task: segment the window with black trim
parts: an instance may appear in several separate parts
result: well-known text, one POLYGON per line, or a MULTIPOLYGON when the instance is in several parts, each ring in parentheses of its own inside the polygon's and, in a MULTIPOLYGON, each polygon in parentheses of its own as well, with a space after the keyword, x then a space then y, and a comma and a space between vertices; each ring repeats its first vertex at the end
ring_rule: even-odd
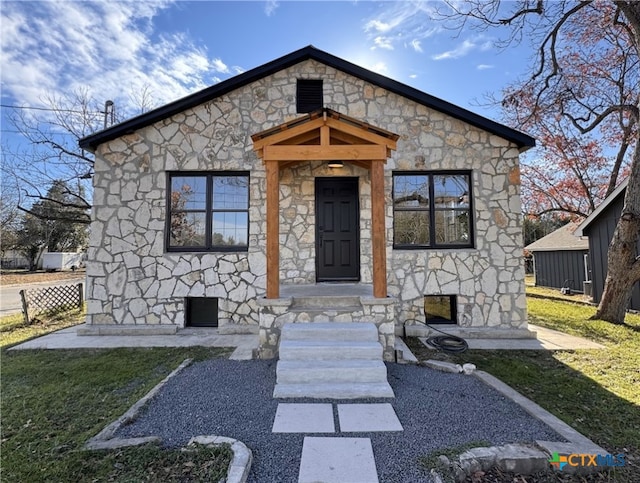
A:
POLYGON ((210 173, 174 172, 168 174, 167 228, 166 245, 168 251, 246 251, 248 247, 249 209, 249 175, 245 172, 222 172, 210 173))
POLYGON ((446 247, 450 248, 473 247, 473 229, 471 219, 472 210, 471 201, 471 175, 470 171, 458 172, 438 172, 397 172, 393 174, 394 248, 446 247))
POLYGON ((314 79, 298 79, 296 89, 296 109, 297 113, 308 113, 323 108, 323 81, 314 79))

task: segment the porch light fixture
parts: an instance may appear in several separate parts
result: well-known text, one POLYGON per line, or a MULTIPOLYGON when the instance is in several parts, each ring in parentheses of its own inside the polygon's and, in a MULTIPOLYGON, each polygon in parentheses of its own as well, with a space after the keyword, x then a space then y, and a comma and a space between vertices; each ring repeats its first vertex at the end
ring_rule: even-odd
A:
POLYGON ((344 166, 344 165, 342 161, 330 161, 327 165, 331 168, 343 168, 344 166))

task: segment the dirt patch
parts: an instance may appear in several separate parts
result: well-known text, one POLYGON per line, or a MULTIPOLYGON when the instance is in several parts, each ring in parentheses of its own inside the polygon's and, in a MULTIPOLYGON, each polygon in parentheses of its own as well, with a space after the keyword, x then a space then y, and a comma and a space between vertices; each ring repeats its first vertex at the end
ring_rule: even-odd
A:
POLYGON ((22 271, 7 271, 3 270, 0 274, 0 286, 16 285, 20 285, 41 282, 52 282, 73 279, 85 278, 85 270, 51 272, 39 271, 34 272, 22 271))

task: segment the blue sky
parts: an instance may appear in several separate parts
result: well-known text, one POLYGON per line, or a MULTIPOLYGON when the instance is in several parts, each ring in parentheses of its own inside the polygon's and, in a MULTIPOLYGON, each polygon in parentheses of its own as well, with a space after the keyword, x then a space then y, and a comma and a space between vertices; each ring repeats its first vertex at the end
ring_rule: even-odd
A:
MULTIPOLYGON (((120 112, 131 112, 134 97, 147 85, 157 107, 310 44, 337 56, 498 121, 501 117, 498 108, 477 105, 487 92, 499 94, 504 87, 525 73, 530 52, 523 46, 503 51, 497 49, 491 32, 465 31, 458 34, 433 19, 433 8, 444 5, 432 2, 324 1, 315 2, 289 1, 202 1, 196 2, 163 0, 155 2, 2 1, 0 70, 2 83, 2 105, 42 106, 44 97, 86 88, 98 99, 114 99, 120 112)), ((3 108, 2 129, 3 142, 19 142, 9 131, 3 108)))

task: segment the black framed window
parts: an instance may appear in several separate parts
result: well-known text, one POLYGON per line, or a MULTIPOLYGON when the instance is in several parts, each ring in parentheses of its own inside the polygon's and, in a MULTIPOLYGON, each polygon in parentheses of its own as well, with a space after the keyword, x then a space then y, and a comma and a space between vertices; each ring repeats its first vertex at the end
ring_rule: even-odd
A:
POLYGON ((393 174, 394 248, 405 248, 446 247, 451 248, 472 247, 474 238, 471 217, 472 212, 471 175, 470 171, 458 172, 439 172, 397 172, 393 174))
POLYGON ((246 251, 248 247, 249 209, 249 175, 245 172, 219 172, 213 173, 173 172, 168 174, 168 202, 166 247, 168 251, 246 251))

